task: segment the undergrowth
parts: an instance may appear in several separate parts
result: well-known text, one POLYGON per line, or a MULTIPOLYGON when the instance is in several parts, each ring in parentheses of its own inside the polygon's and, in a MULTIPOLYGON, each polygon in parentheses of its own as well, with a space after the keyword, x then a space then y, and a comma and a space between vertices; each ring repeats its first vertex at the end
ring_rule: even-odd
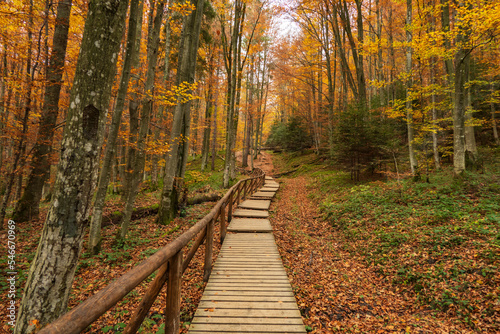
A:
POLYGON ((436 312, 445 312, 474 328, 479 321, 499 325, 500 307, 500 277, 498 268, 500 264, 500 169, 497 150, 488 153, 490 160, 486 161, 483 172, 468 172, 456 179, 449 167, 430 175, 430 182, 408 180, 368 181, 356 184, 352 183, 347 172, 335 170, 325 163, 318 163, 314 155, 281 156, 274 160, 280 160, 282 170, 292 170, 292 165, 299 165, 296 174, 307 174, 310 178, 310 195, 318 201, 323 215, 339 233, 343 247, 354 256, 359 257, 403 293, 411 293, 420 302, 436 312))

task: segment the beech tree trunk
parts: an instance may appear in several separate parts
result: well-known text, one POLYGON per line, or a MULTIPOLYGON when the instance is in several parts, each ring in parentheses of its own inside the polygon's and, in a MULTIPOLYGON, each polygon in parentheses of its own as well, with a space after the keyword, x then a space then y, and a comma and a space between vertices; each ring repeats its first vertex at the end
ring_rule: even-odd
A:
POLYGON ((236 98, 238 71, 238 56, 241 52, 240 36, 241 32, 242 22, 244 19, 245 4, 241 1, 237 0, 235 4, 233 27, 231 38, 230 56, 226 55, 230 60, 229 64, 230 70, 226 68, 228 73, 227 114, 226 148, 223 178, 223 185, 225 188, 229 187, 232 172, 234 169, 234 161, 233 159, 237 127, 238 123, 238 114, 236 111, 236 98))
POLYGON ((137 50, 135 46, 138 34, 137 27, 138 15, 142 15, 142 10, 138 11, 143 5, 139 6, 140 0, 131 0, 125 57, 115 107, 113 114, 102 164, 99 179, 90 228, 89 235, 89 241, 88 248, 93 255, 100 253, 101 243, 101 229, 103 210, 111 172, 113 158, 115 154, 118 134, 122 118, 131 73, 132 61, 135 57, 134 52, 137 50))
POLYGON ((49 64, 47 67, 47 79, 48 83, 45 90, 44 100, 44 104, 38 130, 37 139, 33 151, 32 160, 30 165, 31 169, 23 195, 17 204, 14 212, 13 219, 17 222, 23 222, 38 218, 39 212, 39 205, 42 195, 43 186, 47 179, 50 173, 50 154, 52 147, 54 132, 58 115, 58 106, 65 60, 72 0, 60 0, 58 4, 53 38, 52 49, 49 64))
MULTIPOLYGON (((468 76, 469 68, 468 64, 470 60, 470 50, 463 47, 461 47, 455 52, 454 67, 455 72, 454 89, 455 89, 454 96, 453 126, 454 153, 453 158, 454 172, 457 177, 465 171, 466 167, 465 125, 465 117, 467 102, 467 97, 466 84, 468 76)), ((456 45, 464 44, 468 39, 468 27, 461 27, 461 31, 457 34, 456 41, 456 45)), ((459 6, 463 7, 464 5, 463 1, 459 1, 459 6)))
MULTIPOLYGON (((437 120, 436 99, 436 95, 433 91, 431 98, 432 108, 432 119, 433 129, 432 133, 433 147, 433 154, 435 167, 437 170, 441 168, 440 162, 440 158, 438 146, 438 124, 437 120)), ((435 83, 435 70, 434 65, 431 65, 431 84, 434 85, 435 83)))
POLYGON ((9 204, 9 201, 15 181, 16 173, 20 173, 22 178, 22 168, 24 165, 25 157, 24 157, 26 145, 26 137, 28 126, 29 115, 31 110, 33 85, 32 70, 32 40, 33 18, 33 11, 34 7, 33 0, 30 0, 28 19, 28 44, 26 68, 25 78, 26 86, 25 85, 27 95, 24 107, 24 114, 20 122, 22 127, 22 131, 16 148, 10 174, 9 174, 5 191, 0 207, 0 230, 3 226, 3 222, 6 215, 6 211, 9 204), (18 172, 18 167, 21 171, 18 172))
POLYGON ((131 180, 127 194, 126 203, 120 230, 117 239, 121 240, 125 239, 130 223, 133 208, 139 187, 141 183, 146 160, 146 145, 153 105, 155 70, 157 64, 161 25, 164 12, 165 1, 161 0, 156 5, 157 9, 152 28, 148 37, 147 56, 147 62, 148 64, 144 89, 145 95, 142 101, 142 107, 141 120, 137 143, 137 153, 135 159, 131 180))
POLYGON ((412 21, 412 0, 407 0, 406 34, 408 46, 407 45, 406 60, 406 71, 408 76, 406 88, 406 104, 407 124, 408 138, 409 156, 411 173, 415 175, 418 167, 418 163, 416 157, 414 146, 414 139, 413 116, 413 99, 411 96, 411 92, 413 84, 412 63, 412 58, 413 50, 411 45, 412 41, 412 33, 411 29, 412 21))
MULTIPOLYGON (((0 133, 3 133, 6 123, 5 103, 6 89, 8 78, 7 48, 7 43, 3 44, 3 48, 1 74, 0 99, 0 133)), ((4 150, 5 144, 5 139, 1 138, 0 141, 0 172, 2 172, 4 150)), ((3 190, 3 181, 0 181, 0 192, 4 191, 3 190)), ((1 221, 0 225, 2 225, 1 221)))
MULTIPOLYGON (((165 171, 164 184, 160 201, 159 212, 157 222, 164 225, 169 223, 175 216, 178 210, 178 200, 187 162, 189 147, 190 113, 191 101, 184 102, 178 101, 174 113, 171 132, 171 145, 165 171)), ((184 20, 179 49, 179 56, 177 76, 177 85, 184 83, 190 85, 194 84, 196 71, 196 62, 204 3, 204 0, 191 0, 191 4, 195 5, 195 9, 184 20)))
POLYGON ((87 225, 93 193, 97 176, 100 128, 106 120, 106 114, 109 104, 111 89, 116 70, 116 64, 127 10, 128 0, 109 0, 105 2, 96 0, 90 2, 80 52, 78 59, 62 143, 61 154, 53 197, 35 257, 31 265, 22 300, 18 320, 14 332, 18 334, 31 333, 36 329, 33 320, 37 320, 42 326, 54 320, 66 311, 68 299, 82 245, 84 230, 87 225))
POLYGON ((466 100, 465 123, 465 136, 466 152, 468 153, 472 163, 476 163, 478 157, 478 153, 477 148, 475 137, 475 130, 473 125, 470 124, 473 122, 473 112, 471 91, 473 86, 469 84, 471 80, 471 60, 469 55, 469 59, 466 61, 467 71, 467 76, 466 80, 467 84, 466 93, 466 100))
POLYGON ((208 159, 210 148, 211 117, 212 117, 214 106, 214 78, 213 53, 209 63, 210 63, 208 77, 209 75, 208 89, 206 97, 205 116, 204 120, 204 124, 202 144, 202 153, 201 172, 205 171, 208 163, 208 159))
POLYGON ((214 171, 215 169, 215 161, 217 153, 217 112, 218 104, 216 103, 214 108, 213 119, 213 132, 212 137, 211 158, 211 170, 214 171))
MULTIPOLYGON (((139 134, 139 96, 140 89, 141 73, 133 73, 133 70, 131 75, 132 85, 134 88, 130 98, 128 109, 129 109, 129 127, 128 144, 124 146, 123 151, 128 153, 123 155, 126 156, 126 161, 124 161, 124 177, 122 183, 121 201, 126 203, 129 191, 133 182, 134 174, 134 169, 137 152, 136 148, 139 134)), ((138 69, 140 65, 140 52, 142 36, 142 26, 143 16, 142 14, 138 16, 137 30, 138 29, 136 38, 135 48, 132 59, 132 69, 138 69)), ((141 0, 139 12, 143 13, 144 2, 141 0)), ((150 16, 150 21, 152 21, 152 13, 150 16)))
POLYGON ((493 100, 494 87, 494 83, 490 81, 490 90, 492 95, 490 104, 490 108, 492 120, 493 137, 494 137, 495 142, 496 146, 500 144, 499 134, 498 133, 496 119, 496 115, 495 104, 493 100))

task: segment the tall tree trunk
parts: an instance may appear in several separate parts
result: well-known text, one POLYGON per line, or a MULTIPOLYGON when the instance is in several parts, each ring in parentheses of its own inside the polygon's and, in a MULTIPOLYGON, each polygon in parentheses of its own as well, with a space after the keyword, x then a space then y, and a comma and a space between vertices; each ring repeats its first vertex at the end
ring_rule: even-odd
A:
MULTIPOLYGON (((6 105, 5 101, 7 81, 8 81, 8 74, 7 51, 7 43, 3 43, 3 48, 1 73, 0 92, 0 133, 3 133, 5 128, 7 119, 6 118, 6 114, 5 110, 6 105)), ((2 171, 4 150, 5 142, 3 138, 0 138, 0 174, 2 171)), ((3 180, 0 184, 0 193, 3 189, 3 180)), ((2 225, 2 222, 0 222, 0 225, 2 225)))
POLYGON ((213 123, 212 121, 213 127, 211 154, 211 170, 214 171, 215 169, 215 163, 217 152, 217 111, 218 105, 216 101, 215 103, 214 112, 212 118, 213 116, 213 123))
MULTIPOLYGON (((333 149, 334 127, 334 114, 335 92, 336 59, 336 55, 337 53, 336 48, 334 54, 334 69, 332 72, 331 63, 331 58, 330 45, 331 43, 329 35, 328 23, 322 20, 322 24, 324 32, 323 35, 325 36, 324 49, 327 70, 328 90, 328 136, 329 152, 330 156, 333 156, 333 149)), ((322 108, 321 103, 322 92, 321 89, 321 82, 322 81, 318 80, 318 84, 319 88, 318 93, 318 109, 322 108)), ((318 150, 319 148, 319 142, 318 144, 318 150)))
POLYGON ((467 74, 466 102, 465 121, 465 137, 466 151, 474 164, 477 160, 478 154, 475 137, 475 133, 474 126, 470 124, 473 123, 473 117, 472 94, 472 90, 473 86, 470 85, 471 77, 471 60, 469 55, 466 65, 468 67, 467 74))
POLYGON ((26 137, 28 126, 29 115, 31 110, 33 85, 32 70, 32 39, 33 19, 33 12, 34 8, 33 0, 29 0, 28 28, 28 41, 27 58, 25 78, 27 95, 24 108, 24 114, 21 123, 22 129, 19 137, 19 141, 15 151, 13 163, 11 169, 11 173, 9 174, 5 191, 0 207, 0 230, 3 226, 3 222, 6 215, 6 211, 9 204, 9 201, 15 181, 16 173, 22 173, 17 169, 22 169, 25 159, 26 137))
POLYGON ((247 100, 247 106, 245 116, 245 132, 246 130, 243 146, 242 167, 244 168, 248 166, 248 155, 252 153, 250 153, 250 149, 252 138, 252 126, 253 122, 252 111, 253 107, 254 79, 255 65, 254 56, 252 55, 249 72, 247 76, 247 92, 246 96, 247 100))
MULTIPOLYGON (((435 167, 438 171, 441 168, 440 161, 439 149, 438 144, 438 125, 437 118, 436 99, 436 95, 433 90, 431 98, 432 108, 432 119, 433 129, 432 133, 433 149, 433 154, 435 167)), ((431 67, 431 84, 434 85, 436 84, 435 75, 435 67, 433 64, 437 63, 433 60, 431 67)))
POLYGON ((90 2, 71 95, 67 120, 62 142, 61 154, 53 197, 35 257, 31 265, 21 304, 19 316, 14 333, 19 334, 30 333, 36 330, 34 320, 38 321, 42 326, 54 320, 67 310, 67 305, 76 268, 82 245, 84 230, 87 225, 95 182, 97 177, 100 129, 105 122, 113 80, 116 72, 116 65, 126 14, 128 2, 123 0, 109 0, 105 2, 95 0, 90 2))
POLYGON ((152 27, 148 36, 147 57, 147 66, 146 79, 144 89, 145 95, 142 101, 142 106, 141 119, 137 143, 137 153, 135 158, 130 187, 127 193, 127 198, 123 215, 123 219, 121 223, 121 228, 117 236, 118 241, 124 240, 127 234, 132 214, 133 208, 138 191, 141 182, 146 161, 146 146, 154 100, 154 89, 155 69, 157 64, 160 33, 164 11, 165 2, 161 0, 156 5, 156 13, 152 27))
MULTIPOLYGON (((121 201, 127 203, 128 193, 132 187, 131 185, 135 176, 134 173, 134 168, 136 160, 137 150, 137 144, 139 133, 139 109, 141 85, 141 74, 132 70, 131 78, 132 84, 134 88, 130 98, 128 109, 129 109, 129 133, 127 145, 124 145, 127 152, 126 157, 126 161, 124 164, 124 177, 122 185, 121 201)), ((142 29, 143 15, 139 15, 137 27, 137 39, 135 45, 134 56, 132 59, 132 69, 136 70, 140 68, 140 53, 142 37, 142 29)), ((154 4, 150 2, 151 10, 150 8, 149 19, 151 23, 153 20, 154 4)), ((141 1, 139 10, 142 14, 143 10, 144 2, 141 1)))
POLYGON ((50 154, 52 147, 54 132, 58 115, 58 107, 62 81, 67 44, 69 27, 69 21, 72 4, 72 0, 60 0, 58 3, 55 28, 53 37, 52 50, 50 57, 49 66, 47 66, 47 79, 48 83, 45 90, 44 100, 44 104, 38 130, 37 139, 33 151, 31 166, 31 171, 22 197, 15 207, 13 218, 16 222, 24 222, 38 217, 39 213, 39 205, 42 194, 43 186, 47 179, 50 172, 50 154))
POLYGON ((413 115, 413 107, 412 88, 413 84, 412 63, 412 59, 413 49, 411 45, 412 41, 412 33, 411 29, 412 21, 412 0, 407 0, 406 25, 407 25, 406 30, 407 43, 408 43, 406 55, 406 71, 408 76, 407 80, 406 89, 406 110, 407 120, 408 141, 410 165, 411 172, 414 176, 418 168, 418 164, 416 157, 414 146, 414 138, 413 115))
MULTIPOLYGON (((359 98, 358 88, 355 83, 350 70, 347 54, 345 50, 345 38, 346 28, 343 32, 343 37, 340 33, 340 28, 337 16, 342 12, 341 4, 334 6, 330 21, 332 26, 332 29, 334 33, 336 44, 338 49, 341 62, 341 67, 345 86, 349 86, 356 100, 359 98)), ((344 95, 345 97, 348 91, 344 88, 344 95)), ((343 19, 342 14, 341 17, 343 19)))
POLYGON ((132 61, 135 57, 134 53, 136 49, 135 45, 138 33, 137 28, 138 15, 142 15, 142 10, 138 11, 143 5, 139 6, 140 0, 131 0, 129 18, 129 25, 128 29, 125 56, 116 102, 109 131, 108 138, 100 173, 92 218, 90 226, 88 248, 93 255, 100 253, 101 243, 101 229, 103 210, 105 203, 105 199, 109 182, 113 158, 115 154, 118 135, 125 103, 131 73, 132 61))
POLYGON ((494 83, 492 80, 490 83, 491 100, 490 103, 490 108, 492 120, 493 137, 494 137, 495 142, 496 146, 500 144, 500 140, 497 128, 495 104, 493 100, 494 88, 494 83))
MULTIPOLYGON (((170 153, 166 165, 164 183, 161 198, 157 222, 161 224, 167 224, 175 217, 178 207, 178 198, 180 191, 180 186, 183 179, 187 162, 189 147, 190 113, 191 101, 184 102, 178 101, 175 110, 172 124, 170 153)), ((184 20, 179 50, 179 56, 177 76, 177 85, 184 83, 190 85, 194 84, 196 71, 196 60, 199 42, 199 38, 204 4, 204 0, 191 0, 191 4, 195 5, 195 9, 184 20)))
MULTIPOLYGON (((469 68, 468 64, 470 60, 470 50, 460 46, 459 47, 455 54, 454 65, 455 78, 454 83, 455 92, 454 97, 453 124, 454 153, 453 158, 454 172, 456 176, 462 175, 466 168, 465 125, 465 116, 467 104, 467 95, 466 84, 468 76, 469 68)), ((462 27, 456 38, 456 45, 465 44, 468 40, 469 30, 468 32, 468 27, 462 27)), ((463 7, 464 5, 463 1, 459 1, 459 6, 463 7)))
MULTIPOLYGON (((377 27, 377 43, 378 47, 377 58, 377 75, 376 77, 379 82, 384 82, 383 63, 383 48, 381 44, 382 36, 382 12, 380 6, 380 0, 375 0, 376 9, 377 27)), ((385 99, 384 92, 386 88, 382 87, 377 89, 378 94, 381 105, 384 106, 385 104, 385 99)))
POLYGON ((233 162, 234 150, 236 135, 238 120, 238 114, 236 111, 236 96, 238 76, 239 60, 239 56, 241 53, 241 44, 239 43, 240 39, 242 23, 244 19, 244 14, 246 6, 241 0, 236 0, 234 13, 233 30, 231 36, 231 46, 230 55, 231 62, 230 64, 231 68, 228 72, 228 88, 227 101, 228 103, 226 141, 226 149, 223 178, 223 185, 225 188, 229 187, 232 172, 234 169, 233 162))
POLYGON ((209 86, 209 91, 207 95, 205 110, 204 127, 203 131, 202 148, 202 154, 201 171, 204 172, 207 166, 210 147, 211 118, 213 111, 213 95, 212 86, 209 86))

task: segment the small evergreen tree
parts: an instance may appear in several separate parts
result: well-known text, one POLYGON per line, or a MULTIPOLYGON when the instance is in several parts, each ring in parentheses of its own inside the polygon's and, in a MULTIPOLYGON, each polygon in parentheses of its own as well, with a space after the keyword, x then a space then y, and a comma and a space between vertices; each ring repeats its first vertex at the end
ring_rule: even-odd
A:
POLYGON ((267 141, 267 146, 276 147, 280 147, 288 151, 298 151, 312 146, 312 137, 301 118, 297 116, 292 116, 286 124, 277 122, 274 123, 267 141))

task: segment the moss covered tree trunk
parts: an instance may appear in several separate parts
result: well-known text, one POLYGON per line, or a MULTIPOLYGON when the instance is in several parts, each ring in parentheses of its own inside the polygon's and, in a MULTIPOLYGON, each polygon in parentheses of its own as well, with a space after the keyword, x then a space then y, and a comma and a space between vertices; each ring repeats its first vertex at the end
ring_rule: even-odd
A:
POLYGON ((119 49, 125 20, 128 0, 113 0, 103 1, 95 0, 90 3, 74 80, 61 148, 61 153, 52 201, 44 226, 36 255, 31 265, 22 300, 18 321, 14 333, 19 334, 29 333, 35 330, 32 320, 37 320, 42 326, 54 320, 67 310, 68 299, 82 245, 84 231, 88 224, 89 213, 97 176, 100 129, 105 120, 109 103, 112 83, 115 75, 119 49))

